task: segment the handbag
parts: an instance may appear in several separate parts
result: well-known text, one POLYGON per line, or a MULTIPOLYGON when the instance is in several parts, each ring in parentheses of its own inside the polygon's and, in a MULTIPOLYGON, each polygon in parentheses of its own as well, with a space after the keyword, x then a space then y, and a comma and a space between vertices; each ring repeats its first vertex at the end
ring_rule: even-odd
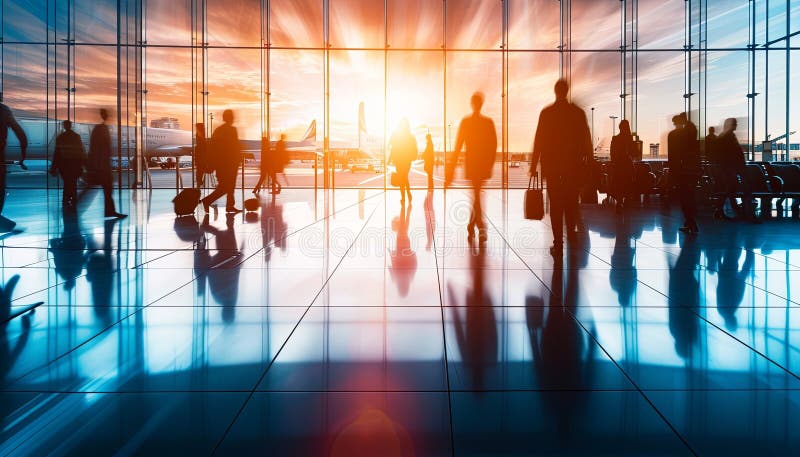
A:
POLYGON ((542 220, 544 216, 544 206, 543 191, 538 179, 538 175, 536 175, 536 179, 534 183, 534 176, 532 175, 529 181, 528 187, 525 193, 524 202, 524 215, 525 219, 534 220, 542 220))
POLYGON ((392 172, 390 175, 390 185, 394 187, 399 187, 398 180, 398 176, 396 172, 392 172))

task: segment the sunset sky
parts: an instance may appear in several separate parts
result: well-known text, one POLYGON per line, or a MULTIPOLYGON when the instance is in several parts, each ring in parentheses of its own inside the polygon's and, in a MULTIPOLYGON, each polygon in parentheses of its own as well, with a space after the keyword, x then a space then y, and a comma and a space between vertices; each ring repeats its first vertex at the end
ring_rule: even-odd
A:
MULTIPOLYGON (((356 147, 359 102, 364 101, 369 135, 380 138, 406 116, 421 140, 429 130, 439 150, 445 142, 449 123, 455 126, 468 111, 469 95, 478 89, 486 94, 485 112, 501 126, 502 88, 502 21, 500 1, 448 0, 446 13, 440 0, 388 0, 386 31, 381 0, 330 0, 331 144, 356 147), (390 50, 385 63, 383 50, 344 50, 340 48, 382 48, 386 34, 390 50), (453 50, 446 54, 446 79, 441 50, 446 35, 447 49, 480 49, 476 52, 453 50), (400 51, 396 48, 433 49, 400 51)), ((271 133, 287 132, 291 137, 300 135, 312 120, 318 120, 318 141, 322 140, 324 79, 323 52, 316 48, 323 47, 323 10, 321 0, 271 0, 270 39, 273 49, 270 57, 271 133)), ((260 80, 263 75, 260 58, 260 0, 208 0, 208 58, 209 110, 218 116, 225 107, 235 109, 241 134, 249 139, 261 136, 260 80)), ((511 0, 509 31, 508 144, 511 151, 529 150, 540 109, 552 101, 552 86, 558 75, 558 54, 553 52, 558 44, 559 5, 556 0, 511 0)), ((670 128, 669 117, 683 110, 684 70, 683 42, 684 0, 640 0, 639 9, 638 133, 645 144, 660 142, 670 128)), ((606 145, 612 129, 610 115, 619 116, 620 71, 619 46, 620 2, 616 0, 573 0, 572 32, 573 99, 586 109, 595 108, 595 138, 606 145)), ((145 11, 146 43, 153 45, 146 50, 147 118, 178 117, 184 129, 191 124, 191 54, 191 28, 189 0, 148 0, 145 11)), ((720 123, 726 117, 747 118, 748 53, 723 49, 747 45, 748 0, 717 0, 709 4, 708 48, 722 49, 708 52, 708 119, 720 123)), ((43 2, 35 0, 4 1, 4 33, 3 89, 6 104, 29 113, 45 113, 47 58, 45 46, 11 42, 44 42, 46 26, 43 2)), ((79 121, 94 121, 89 115, 97 105, 116 107, 116 48, 99 44, 116 42, 116 1, 76 0, 75 100, 79 121)), ((764 73, 765 52, 758 55, 757 92, 765 93, 765 80, 769 77, 769 133, 776 137, 784 132, 785 92, 785 51, 773 51, 768 76, 764 73)), ((770 39, 785 31, 785 2, 770 1, 770 39)), ((791 94, 800 90, 800 50, 793 52, 791 94)), ((765 128, 764 95, 757 97, 756 135, 763 138, 765 128)), ((66 55, 63 46, 55 62, 51 51, 51 70, 59 68, 59 86, 64 86, 66 55)), ((766 12, 760 6, 757 40, 765 41, 766 12)), ((800 109, 792 104, 790 129, 800 130, 800 109)), ((791 30, 800 30, 800 4, 793 6, 791 30)), ((60 17, 56 36, 63 38, 67 20, 60 17)), ((738 136, 746 140, 747 131, 743 125, 738 136)), ((65 95, 59 92, 59 103, 65 104, 65 95)))

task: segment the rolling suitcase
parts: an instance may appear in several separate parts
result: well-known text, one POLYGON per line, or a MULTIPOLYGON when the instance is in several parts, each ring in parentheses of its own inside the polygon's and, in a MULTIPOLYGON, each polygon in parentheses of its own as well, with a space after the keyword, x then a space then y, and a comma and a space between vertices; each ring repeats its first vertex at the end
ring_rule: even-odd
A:
POLYGON ((193 214, 195 209, 199 202, 201 193, 199 189, 193 188, 183 189, 172 201, 174 206, 174 211, 177 216, 183 216, 193 214))
POLYGON ((259 206, 259 200, 255 198, 251 198, 244 201, 244 207, 245 211, 249 212, 253 212, 258 210, 259 206))

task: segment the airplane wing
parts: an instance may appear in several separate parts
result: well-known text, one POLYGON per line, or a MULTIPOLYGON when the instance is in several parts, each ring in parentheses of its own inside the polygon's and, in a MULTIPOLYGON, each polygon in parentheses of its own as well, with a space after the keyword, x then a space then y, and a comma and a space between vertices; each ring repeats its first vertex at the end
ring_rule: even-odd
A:
POLYGON ((256 152, 256 151, 260 153, 261 149, 261 140, 240 140, 241 147, 243 152, 256 152))

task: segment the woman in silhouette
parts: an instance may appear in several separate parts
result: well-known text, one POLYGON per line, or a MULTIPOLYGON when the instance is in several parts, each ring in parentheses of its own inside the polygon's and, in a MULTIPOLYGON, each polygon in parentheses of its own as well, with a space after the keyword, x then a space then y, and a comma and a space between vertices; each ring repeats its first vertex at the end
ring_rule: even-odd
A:
POLYGON ((619 133, 612 138, 610 149, 611 167, 612 189, 616 203, 617 212, 621 212, 625 205, 626 200, 630 197, 633 185, 634 168, 633 163, 634 149, 635 147, 628 120, 622 120, 619 124, 619 133))
POLYGON ((396 168, 396 183, 399 188, 401 195, 401 205, 405 205, 406 193, 410 204, 412 198, 408 176, 413 160, 418 156, 418 150, 416 140, 411 133, 409 123, 407 119, 402 119, 397 129, 392 135, 390 141, 390 149, 389 162, 394 164, 396 168))
POLYGON ((426 172, 428 180, 428 189, 431 190, 433 189, 433 180, 434 162, 435 158, 434 153, 434 147, 432 142, 432 138, 430 132, 426 136, 426 146, 424 152, 423 152, 424 170, 426 172))

